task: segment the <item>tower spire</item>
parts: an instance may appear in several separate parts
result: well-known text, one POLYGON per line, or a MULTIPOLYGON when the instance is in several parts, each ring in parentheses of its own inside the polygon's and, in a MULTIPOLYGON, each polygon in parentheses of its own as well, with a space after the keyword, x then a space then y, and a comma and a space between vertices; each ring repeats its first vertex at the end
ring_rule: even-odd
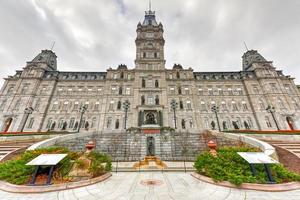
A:
POLYGON ((149 0, 149 11, 151 11, 151 0, 149 0))

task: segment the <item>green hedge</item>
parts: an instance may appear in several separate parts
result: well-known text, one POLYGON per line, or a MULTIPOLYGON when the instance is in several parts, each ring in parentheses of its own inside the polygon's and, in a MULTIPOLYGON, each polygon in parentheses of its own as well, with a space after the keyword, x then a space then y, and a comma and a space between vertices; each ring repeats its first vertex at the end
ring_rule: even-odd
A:
MULTIPOLYGON (((243 183, 267 183, 267 176, 263 165, 255 165, 255 169, 257 170, 257 175, 255 176, 252 175, 249 165, 244 159, 237 154, 237 152, 254 152, 258 150, 253 148, 247 147, 223 147, 216 150, 218 151, 217 157, 212 156, 209 152, 205 152, 199 155, 195 161, 194 166, 198 173, 212 178, 215 182, 224 181, 228 181, 236 185, 239 185, 243 183)), ((283 165, 279 164, 274 164, 270 166, 271 171, 276 183, 280 183, 294 181, 300 181, 300 175, 291 172, 286 169, 283 165)))

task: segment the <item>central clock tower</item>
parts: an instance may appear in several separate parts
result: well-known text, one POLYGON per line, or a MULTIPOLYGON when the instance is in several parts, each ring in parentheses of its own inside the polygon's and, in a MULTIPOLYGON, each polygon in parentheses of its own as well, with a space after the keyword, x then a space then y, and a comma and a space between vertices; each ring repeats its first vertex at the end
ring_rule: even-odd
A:
POLYGON ((143 23, 138 23, 137 28, 137 37, 135 41, 136 45, 136 59, 135 61, 136 69, 149 70, 161 70, 165 69, 164 48, 165 41, 163 37, 163 25, 160 23, 158 24, 155 17, 155 11, 151 11, 151 8, 150 10, 145 12, 145 17, 143 23))

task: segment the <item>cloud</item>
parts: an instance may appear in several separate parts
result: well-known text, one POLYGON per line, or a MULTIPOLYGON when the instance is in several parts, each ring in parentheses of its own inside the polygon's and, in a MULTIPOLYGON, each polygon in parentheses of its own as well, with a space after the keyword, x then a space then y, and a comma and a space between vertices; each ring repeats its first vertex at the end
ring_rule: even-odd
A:
MULTIPOLYGON (((0 2, 0 78, 6 77, 25 66, 26 62, 32 59, 43 49, 50 49, 53 41, 57 42, 54 49, 58 57, 58 69, 62 71, 104 71, 109 67, 115 67, 121 63, 126 63, 129 67, 134 68, 136 27, 137 23, 143 20, 144 12, 147 8, 149 1, 131 0, 43 0, 11 0, 0 2)), ((250 1, 232 0, 166 0, 162 1, 152 0, 152 7, 156 12, 157 20, 162 22, 164 26, 166 43, 165 52, 167 63, 167 68, 171 68, 174 63, 180 63, 186 67, 191 67, 196 71, 236 71, 241 70, 241 57, 245 50, 243 44, 244 40, 251 49, 257 49, 266 59, 274 61, 274 66, 295 77, 298 84, 300 80, 299 56, 300 48, 300 12, 300 2, 296 0, 291 0, 283 2, 279 0, 254 0, 250 1)))

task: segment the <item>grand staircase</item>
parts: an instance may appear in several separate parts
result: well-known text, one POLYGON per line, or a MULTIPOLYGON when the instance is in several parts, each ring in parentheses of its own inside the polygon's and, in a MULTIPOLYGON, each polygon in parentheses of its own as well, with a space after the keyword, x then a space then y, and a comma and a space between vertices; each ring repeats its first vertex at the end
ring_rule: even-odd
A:
POLYGON ((272 145, 277 146, 281 148, 285 149, 291 152, 300 158, 300 141, 291 142, 281 141, 269 141, 267 142, 271 144, 272 145))
POLYGON ((0 162, 4 161, 8 159, 14 155, 18 153, 26 150, 26 148, 33 144, 37 142, 36 140, 26 140, 28 141, 23 141, 5 142, 0 142, 0 162))

